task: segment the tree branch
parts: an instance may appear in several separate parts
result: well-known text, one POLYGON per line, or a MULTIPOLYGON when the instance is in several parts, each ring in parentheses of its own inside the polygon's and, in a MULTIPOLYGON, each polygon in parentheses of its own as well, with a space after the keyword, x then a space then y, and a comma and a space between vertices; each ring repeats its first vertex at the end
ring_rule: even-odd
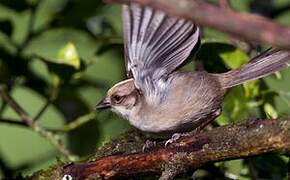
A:
POLYGON ((146 173, 153 173, 162 174, 162 179, 169 179, 192 168, 197 168, 209 162, 224 161, 224 160, 242 158, 274 152, 283 153, 289 152, 290 148, 290 120, 286 121, 272 120, 259 120, 257 121, 234 125, 219 127, 207 132, 202 132, 192 136, 182 137, 179 141, 164 148, 164 142, 157 143, 157 146, 151 149, 146 152, 142 152, 142 143, 136 141, 137 137, 126 138, 117 140, 113 140, 110 144, 105 145, 102 149, 98 151, 96 160, 83 163, 63 165, 51 169, 37 174, 33 178, 48 176, 59 179, 65 175, 70 176, 74 179, 88 179, 98 177, 105 179, 120 177, 126 177, 146 173))
POLYGON ((246 41, 271 44, 270 45, 284 49, 290 49, 290 28, 273 22, 270 20, 260 16, 252 14, 245 13, 241 13, 230 11, 226 8, 215 6, 202 0, 105 0, 108 2, 124 3, 135 2, 145 5, 151 6, 151 7, 162 10, 167 13, 170 14, 186 18, 191 20, 198 24, 210 27, 228 33, 246 41))

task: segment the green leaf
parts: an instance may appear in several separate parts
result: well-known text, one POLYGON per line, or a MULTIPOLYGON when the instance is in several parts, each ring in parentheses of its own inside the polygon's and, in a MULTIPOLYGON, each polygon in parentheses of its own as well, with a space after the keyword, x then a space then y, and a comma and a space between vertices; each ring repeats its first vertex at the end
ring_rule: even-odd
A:
POLYGON ((223 119, 219 119, 220 123, 224 124, 226 122, 237 122, 241 120, 243 120, 249 116, 251 108, 250 110, 248 106, 248 101, 246 98, 244 94, 244 91, 240 85, 239 87, 233 88, 226 97, 224 102, 223 105, 223 115, 224 115, 223 119))
POLYGON ((230 69, 234 69, 247 62, 248 58, 249 59, 246 53, 234 46, 230 44, 223 42, 207 41, 202 44, 200 49, 198 52, 196 57, 203 62, 204 66, 207 71, 217 73, 221 73, 226 71, 230 69))
POLYGON ((234 49, 233 51, 223 52, 220 53, 220 56, 227 67, 231 69, 235 69, 239 67, 243 64, 246 63, 249 58, 247 54, 239 49, 234 49))
POLYGON ((79 69, 81 64, 79 56, 75 46, 73 43, 69 42, 59 51, 57 58, 61 64, 64 64, 72 66, 76 69, 79 69))
POLYGON ((256 80, 254 81, 249 81, 243 84, 244 91, 245 97, 249 99, 257 97, 260 93, 260 81, 256 80))
POLYGON ((36 57, 46 64, 48 70, 51 76, 52 83, 54 87, 56 87, 63 83, 67 83, 68 82, 72 79, 80 76, 80 72, 84 70, 85 66, 84 62, 80 58, 75 47, 73 43, 67 43, 58 53, 58 55, 57 60, 53 60, 49 59, 39 56, 36 55, 36 57))
POLYGON ((39 59, 46 64, 46 66, 51 76, 52 83, 55 88, 61 84, 66 83, 75 78, 75 75, 79 75, 78 73, 82 72, 85 68, 85 63, 84 65, 83 61, 80 61, 80 68, 78 69, 77 70, 74 66, 66 64, 67 63, 59 63, 56 61, 54 61, 37 56, 38 60, 39 59))
MULTIPOLYGON (((45 139, 41 137, 36 133, 32 131, 28 128, 19 127, 10 125, 6 125, 2 123, 0 125, 0 139, 1 155, 3 155, 11 167, 12 168, 17 168, 22 167, 30 172, 34 172, 40 169, 45 168, 52 163, 55 159, 55 157, 59 157, 60 155, 52 145, 45 139)), ((34 91, 30 89, 19 86, 14 86, 12 97, 32 116, 36 115, 42 106, 46 103, 46 99, 34 91)), ((42 126, 52 128, 61 128, 64 124, 64 120, 63 116, 58 109, 53 106, 49 106, 39 122, 42 126)), ((10 118, 18 118, 17 114, 8 106, 3 113, 3 117, 10 118)))
POLYGON ((281 72, 275 72, 274 74, 277 79, 280 80, 282 79, 282 75, 281 72))
POLYGON ((264 110, 266 114, 269 118, 274 118, 274 119, 278 117, 278 114, 276 110, 271 104, 267 103, 265 103, 264 108, 264 110))
POLYGON ((228 179, 234 179, 244 180, 248 179, 242 176, 244 175, 249 171, 248 167, 244 165, 244 160, 230 160, 228 161, 215 163, 220 169, 224 169, 223 170, 228 177, 232 177, 228 179))
POLYGON ((216 120, 219 125, 222 126, 227 125, 230 121, 228 117, 226 117, 225 113, 222 113, 216 120))

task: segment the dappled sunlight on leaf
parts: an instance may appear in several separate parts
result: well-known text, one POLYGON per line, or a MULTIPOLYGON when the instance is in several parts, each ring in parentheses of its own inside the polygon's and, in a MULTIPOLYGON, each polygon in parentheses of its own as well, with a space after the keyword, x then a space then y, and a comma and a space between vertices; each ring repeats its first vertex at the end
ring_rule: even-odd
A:
POLYGON ((59 50, 57 58, 58 60, 58 62, 69 65, 73 66, 77 71, 80 67, 80 58, 76 49, 76 48, 73 43, 69 42, 63 48, 59 50))

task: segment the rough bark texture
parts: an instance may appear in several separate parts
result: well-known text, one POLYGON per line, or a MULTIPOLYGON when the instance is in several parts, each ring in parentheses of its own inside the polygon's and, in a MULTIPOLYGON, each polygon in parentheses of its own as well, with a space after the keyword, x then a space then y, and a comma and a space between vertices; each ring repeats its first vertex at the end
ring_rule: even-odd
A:
POLYGON ((162 174, 162 179, 171 179, 176 175, 185 172, 190 169, 199 167, 209 162, 224 161, 224 160, 241 158, 273 152, 282 153, 287 153, 290 149, 290 120, 286 121, 274 120, 259 120, 247 123, 216 128, 207 132, 203 132, 190 136, 180 138, 176 143, 171 144, 167 147, 164 147, 164 142, 157 143, 156 147, 151 148, 145 152, 142 151, 142 142, 137 135, 130 133, 130 136, 115 140, 108 144, 98 151, 94 159, 87 162, 73 164, 63 164, 55 166, 48 170, 37 173, 32 178, 38 179, 50 177, 59 179, 65 175, 73 177, 73 179, 90 179, 94 178, 109 179, 119 177, 125 177, 148 173, 162 174))
POLYGON ((198 24, 214 28, 219 30, 230 34, 235 36, 239 38, 250 42, 267 43, 275 47, 279 47, 283 49, 290 49, 290 28, 273 22, 270 20, 263 17, 252 14, 235 12, 223 6, 218 7, 211 4, 203 0, 105 0, 108 2, 124 3, 135 2, 165 11, 166 13, 186 18, 191 20, 198 24))

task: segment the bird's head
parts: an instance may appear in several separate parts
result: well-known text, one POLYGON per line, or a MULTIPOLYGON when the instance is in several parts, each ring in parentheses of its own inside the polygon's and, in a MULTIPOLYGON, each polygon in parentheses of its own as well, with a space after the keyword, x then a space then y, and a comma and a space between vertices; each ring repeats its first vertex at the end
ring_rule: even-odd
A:
POLYGON ((104 109, 111 108, 111 110, 122 116, 127 119, 128 119, 130 114, 134 109, 139 99, 140 94, 139 93, 134 84, 134 83, 133 79, 127 79, 129 80, 122 81, 118 83, 108 90, 108 91, 105 98, 100 102, 96 105, 96 109, 104 109))

